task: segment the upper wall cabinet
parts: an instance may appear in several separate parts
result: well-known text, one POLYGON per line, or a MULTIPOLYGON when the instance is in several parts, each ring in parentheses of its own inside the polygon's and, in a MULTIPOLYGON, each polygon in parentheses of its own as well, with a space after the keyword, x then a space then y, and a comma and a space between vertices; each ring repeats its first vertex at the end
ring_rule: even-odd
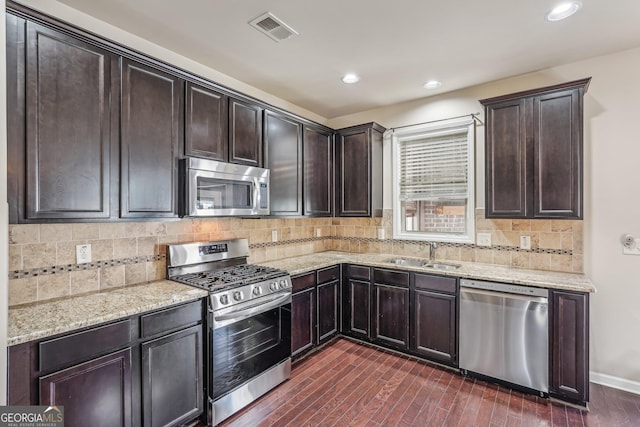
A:
POLYGON ((272 215, 302 215, 302 124, 289 117, 269 111, 265 111, 265 168, 270 169, 270 202, 272 215))
POLYGON ((486 167, 486 218, 553 218, 582 219, 583 191, 583 97, 590 82, 589 78, 577 81, 480 101, 486 108, 485 145, 486 167))
POLYGON ((185 155, 212 159, 224 162, 228 161, 228 97, 220 92, 187 81, 186 86, 185 111, 185 155))
POLYGON ((180 155, 179 146, 183 136, 183 81, 174 76, 123 58, 122 63, 121 180, 121 216, 130 218, 141 217, 177 217, 177 176, 178 160, 180 155))
POLYGON ((92 219, 109 218, 112 208, 111 199, 113 182, 117 183, 118 93, 118 58, 101 49, 40 25, 7 14, 7 65, 9 149, 9 194, 14 203, 11 210, 12 223, 18 219, 27 220, 92 219), (19 46, 24 46, 26 33, 26 59, 19 46))
POLYGON ((337 216, 350 217, 377 217, 382 216, 382 147, 383 133, 386 129, 375 123, 370 123, 339 130, 336 154, 338 164, 336 180, 336 190, 337 216))
POLYGON ((305 125, 303 136, 303 176, 304 204, 303 209, 304 215, 313 216, 331 216, 333 212, 333 166, 334 160, 333 133, 328 130, 305 125))
POLYGON ((229 125, 229 162, 234 163, 260 167, 262 166, 262 130, 263 108, 255 104, 250 103, 231 98, 229 101, 229 111, 228 115, 229 125))

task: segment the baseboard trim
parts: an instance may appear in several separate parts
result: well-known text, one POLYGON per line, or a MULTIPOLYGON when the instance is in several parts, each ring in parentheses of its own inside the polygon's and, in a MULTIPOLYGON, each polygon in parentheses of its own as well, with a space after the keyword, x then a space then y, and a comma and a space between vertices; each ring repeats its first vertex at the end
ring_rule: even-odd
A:
POLYGON ((640 395, 640 382, 630 380, 622 378, 600 373, 590 372, 590 381, 594 383, 640 395))

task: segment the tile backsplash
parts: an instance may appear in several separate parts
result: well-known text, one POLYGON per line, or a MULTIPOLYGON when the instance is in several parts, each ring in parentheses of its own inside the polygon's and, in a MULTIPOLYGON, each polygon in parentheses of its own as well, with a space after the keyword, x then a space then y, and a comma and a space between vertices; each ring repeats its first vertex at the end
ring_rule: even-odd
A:
MULTIPOLYGON (((429 256, 429 247, 424 242, 396 240, 392 239, 391 210, 385 210, 383 218, 329 218, 251 219, 228 218, 214 219, 185 219, 169 222, 90 223, 9 225, 9 306, 162 279, 166 273, 165 245, 169 243, 248 238, 250 247, 249 263, 259 263, 287 257, 331 250, 362 253, 366 252, 425 257, 429 256), (92 262, 85 264, 76 264, 76 244, 91 244, 92 262), (380 229, 384 230, 385 239, 378 239, 380 229), (272 241, 272 231, 277 232, 277 242, 272 241)), ((441 243, 435 257, 454 261, 471 261, 525 268, 574 272, 582 272, 582 221, 548 220, 517 221, 513 220, 487 220, 481 212, 476 218, 477 232, 492 233, 492 247, 486 248, 473 245, 441 243), (519 249, 519 235, 531 235, 532 249, 525 251, 519 249)))

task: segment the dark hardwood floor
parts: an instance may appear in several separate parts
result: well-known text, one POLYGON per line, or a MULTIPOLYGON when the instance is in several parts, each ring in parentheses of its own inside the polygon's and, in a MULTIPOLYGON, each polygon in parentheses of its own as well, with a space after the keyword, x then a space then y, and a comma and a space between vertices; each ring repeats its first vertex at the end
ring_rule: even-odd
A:
POLYGON ((479 380, 462 376, 456 372, 415 359, 345 339, 338 339, 320 351, 295 364, 289 380, 221 424, 226 427, 255 426, 457 426, 465 427, 479 426, 640 426, 640 396, 595 384, 591 384, 591 400, 589 412, 515 391, 479 380))

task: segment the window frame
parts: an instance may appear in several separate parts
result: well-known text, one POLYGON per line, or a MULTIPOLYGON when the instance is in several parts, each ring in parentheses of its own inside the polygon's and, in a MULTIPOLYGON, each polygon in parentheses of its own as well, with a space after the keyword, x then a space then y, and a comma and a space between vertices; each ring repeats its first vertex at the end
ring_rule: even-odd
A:
POLYGON ((392 189, 393 202, 392 207, 393 217, 393 239, 408 240, 431 241, 475 244, 475 151, 476 139, 475 120, 471 119, 448 120, 437 124, 434 123, 412 126, 393 131, 391 136, 392 154, 392 174, 393 178, 392 189), (464 234, 436 232, 412 232, 402 231, 402 222, 403 218, 400 196, 400 146, 402 142, 452 133, 452 131, 467 129, 467 168, 468 173, 467 182, 467 201, 465 213, 466 220, 465 225, 466 232, 464 234))

